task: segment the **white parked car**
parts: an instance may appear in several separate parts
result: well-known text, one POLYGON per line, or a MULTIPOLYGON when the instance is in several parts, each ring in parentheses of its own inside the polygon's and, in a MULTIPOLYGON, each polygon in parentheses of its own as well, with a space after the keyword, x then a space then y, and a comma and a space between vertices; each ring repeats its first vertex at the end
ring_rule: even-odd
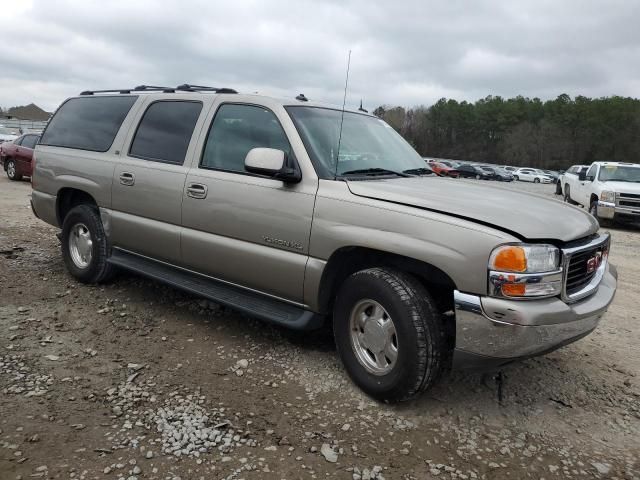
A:
POLYGON ((12 141, 18 138, 19 136, 18 132, 13 129, 8 128, 1 125, 0 126, 0 143, 6 142, 8 141, 12 141))
POLYGON ((635 220, 640 220, 640 164, 617 162, 594 162, 586 172, 581 171, 578 175, 565 175, 564 180, 565 184, 564 189, 565 201, 581 205, 588 209, 601 222, 613 221, 624 218, 635 220))
POLYGON ((553 178, 542 171, 542 170, 530 168, 518 168, 513 174, 515 180, 531 182, 536 183, 553 183, 553 178))

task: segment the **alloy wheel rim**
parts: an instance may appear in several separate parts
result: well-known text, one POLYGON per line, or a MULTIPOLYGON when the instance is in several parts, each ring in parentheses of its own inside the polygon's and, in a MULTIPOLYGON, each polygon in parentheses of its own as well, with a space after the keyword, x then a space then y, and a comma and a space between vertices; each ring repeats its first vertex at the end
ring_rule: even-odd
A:
POLYGON ((15 165, 13 162, 9 162, 7 166, 7 172, 9 177, 12 178, 15 176, 15 165))
POLYGON ((82 223, 78 223, 71 228, 69 236, 69 250, 72 261, 78 268, 83 269, 87 268, 90 265, 92 258, 93 243, 90 232, 86 225, 82 223))
POLYGON ((358 302, 351 311, 350 318, 350 339, 352 348, 359 363, 370 373, 380 376, 390 373, 396 365, 398 356, 398 340, 395 325, 390 315, 378 302, 370 299, 365 299, 358 302))

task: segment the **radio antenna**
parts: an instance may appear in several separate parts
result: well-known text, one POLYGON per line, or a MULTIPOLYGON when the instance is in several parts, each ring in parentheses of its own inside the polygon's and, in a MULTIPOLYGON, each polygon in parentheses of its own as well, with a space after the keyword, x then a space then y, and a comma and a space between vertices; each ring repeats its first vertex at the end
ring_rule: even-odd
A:
POLYGON ((341 118, 339 134, 338 149, 336 159, 336 165, 334 175, 334 180, 337 179, 337 174, 339 163, 339 158, 341 145, 341 141, 343 125, 345 109, 348 84, 349 76, 350 64, 351 54, 351 50, 349 50, 348 57, 346 76, 344 92, 342 112, 341 113, 341 118))

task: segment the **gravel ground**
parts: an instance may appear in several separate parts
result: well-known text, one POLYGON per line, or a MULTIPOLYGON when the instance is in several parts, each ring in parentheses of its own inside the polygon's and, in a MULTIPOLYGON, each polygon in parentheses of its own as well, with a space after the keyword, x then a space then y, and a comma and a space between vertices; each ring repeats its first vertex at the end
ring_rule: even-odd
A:
MULTIPOLYGON (((640 336, 637 306, 640 281, 640 228, 614 229, 611 259, 619 267, 619 290, 614 303, 595 333, 557 352, 505 368, 500 376, 452 373, 418 400, 395 407, 376 403, 354 388, 341 368, 330 333, 298 334, 275 328, 152 282, 124 273, 108 286, 88 286, 77 283, 64 270, 54 229, 33 218, 29 206, 30 184, 11 183, 2 176, 0 189, 0 480, 36 478, 114 479, 313 478, 374 479, 640 478, 640 336)), ((516 183, 499 186, 553 195, 553 186, 516 183)))

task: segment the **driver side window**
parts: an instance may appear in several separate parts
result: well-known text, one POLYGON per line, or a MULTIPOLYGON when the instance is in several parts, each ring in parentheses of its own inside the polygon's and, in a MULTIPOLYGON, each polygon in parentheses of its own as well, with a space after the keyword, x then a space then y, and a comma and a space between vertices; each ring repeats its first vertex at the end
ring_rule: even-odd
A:
POLYGON ((281 150, 290 158, 291 150, 287 137, 274 113, 263 107, 250 105, 230 104, 225 104, 220 106, 214 117, 205 145, 200 165, 203 168, 245 173, 244 163, 247 153, 254 148, 271 148, 281 150))

